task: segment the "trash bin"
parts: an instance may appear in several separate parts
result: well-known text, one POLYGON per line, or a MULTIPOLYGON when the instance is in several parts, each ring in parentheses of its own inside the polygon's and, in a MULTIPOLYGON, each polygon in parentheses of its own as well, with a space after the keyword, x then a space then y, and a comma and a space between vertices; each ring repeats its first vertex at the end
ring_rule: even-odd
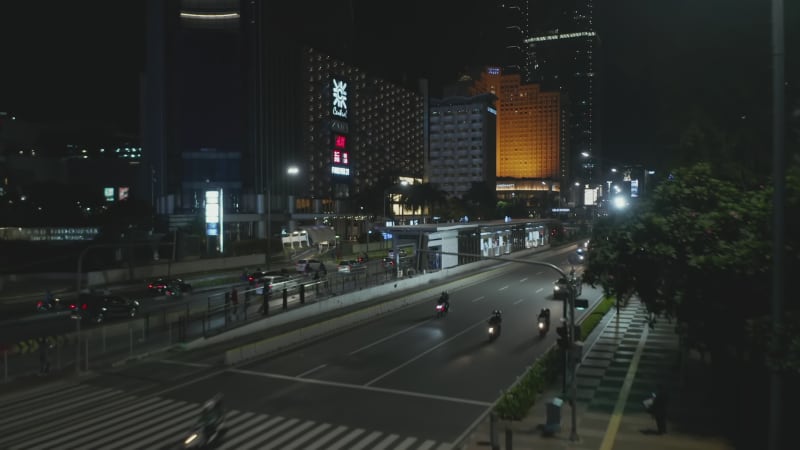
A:
POLYGON ((546 403, 546 423, 544 427, 544 435, 551 435, 560 431, 561 413, 563 403, 562 399, 556 397, 546 403))

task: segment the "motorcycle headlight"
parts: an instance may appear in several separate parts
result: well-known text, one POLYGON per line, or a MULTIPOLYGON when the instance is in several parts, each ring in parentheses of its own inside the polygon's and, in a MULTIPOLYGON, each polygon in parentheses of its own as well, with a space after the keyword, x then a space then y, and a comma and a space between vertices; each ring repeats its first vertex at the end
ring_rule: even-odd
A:
POLYGON ((489 330, 488 330, 490 334, 494 332, 494 328, 493 327, 489 327, 489 330))
POLYGON ((554 286, 554 290, 557 291, 561 290, 560 289, 560 287, 558 286, 554 286))
POLYGON ((544 328, 544 324, 543 322, 539 322, 538 326, 541 330, 542 329, 544 328))
POLYGON ((199 437, 197 433, 193 433, 189 436, 188 436, 184 442, 185 445, 189 445, 199 437))

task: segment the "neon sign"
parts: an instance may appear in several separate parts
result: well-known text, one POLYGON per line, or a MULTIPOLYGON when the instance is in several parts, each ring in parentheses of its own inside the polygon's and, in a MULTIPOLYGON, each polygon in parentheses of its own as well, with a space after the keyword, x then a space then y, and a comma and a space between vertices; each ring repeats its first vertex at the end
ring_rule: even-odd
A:
POLYGON ((347 102, 348 98, 347 87, 347 83, 341 80, 333 79, 332 92, 333 101, 332 110, 332 115, 346 119, 348 114, 348 107, 347 102))

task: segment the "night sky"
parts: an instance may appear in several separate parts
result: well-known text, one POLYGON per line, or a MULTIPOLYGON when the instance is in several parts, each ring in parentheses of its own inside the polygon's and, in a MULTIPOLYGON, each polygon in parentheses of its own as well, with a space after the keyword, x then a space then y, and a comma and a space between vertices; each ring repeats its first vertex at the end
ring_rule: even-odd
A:
MULTIPOLYGON (((640 158, 641 153, 656 154, 675 142, 675 136, 664 133, 664 123, 691 104, 727 111, 734 116, 763 114, 770 101, 770 2, 766 0, 673 0, 669 1, 595 0, 595 30, 600 34, 598 96, 605 106, 597 108, 595 116, 601 120, 603 149, 610 158, 640 158)), ((0 109, 34 120, 99 120, 130 134, 138 131, 139 79, 144 63, 144 0, 13 1, 0 1, 0 59, 0 109)), ((445 0, 390 3, 356 0, 357 50, 366 68, 394 81, 429 77, 434 96, 443 84, 456 78, 465 66, 492 64, 491 53, 501 44, 485 11, 492 0, 445 0)), ((798 39, 798 2, 786 2, 786 30, 787 80, 796 94, 798 39)), ((545 27, 552 15, 551 1, 533 0, 534 27, 545 27)))

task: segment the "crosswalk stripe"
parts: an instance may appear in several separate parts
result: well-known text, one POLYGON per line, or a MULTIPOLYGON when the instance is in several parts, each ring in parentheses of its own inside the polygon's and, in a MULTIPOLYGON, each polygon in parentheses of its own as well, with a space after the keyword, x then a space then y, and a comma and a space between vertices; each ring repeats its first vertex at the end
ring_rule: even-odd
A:
MULTIPOLYGON (((88 398, 84 398, 76 400, 68 398, 54 404, 49 405, 46 409, 47 415, 53 415, 53 413, 62 413, 68 409, 73 409, 78 406, 94 401, 103 399, 110 396, 122 394, 121 392, 109 389, 104 389, 96 394, 88 398)), ((6 421, 0 428, 0 434, 4 434, 6 429, 15 428, 22 422, 28 421, 33 416, 42 414, 41 409, 30 409, 27 413, 17 414, 14 421, 6 421)))
MULTIPOLYGON (((175 399, 158 397, 137 398, 113 389, 92 386, 88 388, 74 387, 53 393, 57 398, 53 405, 46 405, 48 394, 36 393, 38 406, 22 411, 22 397, 12 409, 19 410, 19 415, 6 415, 4 409, 0 409, 0 415, 13 420, 0 426, 13 434, 0 432, 0 447, 11 449, 71 448, 96 449, 162 448, 166 445, 178 445, 194 424, 202 405, 175 399), (55 421, 41 420, 34 422, 36 415, 53 416, 55 421), (55 417, 63 411, 71 411, 63 417, 55 417), (92 402, 103 404, 92 409, 92 402), (28 422, 23 429, 14 427, 28 422)), ((292 450, 296 449, 311 450, 389 450, 451 450, 451 444, 405 436, 293 418, 288 418, 232 409, 226 413, 225 431, 217 448, 224 449, 292 450)))
POLYGON ((287 432, 282 434, 279 438, 273 440, 267 445, 262 445, 258 448, 266 450, 275 448, 281 445, 286 441, 292 439, 296 435, 303 432, 306 429, 316 424, 312 421, 306 421, 298 426, 287 432))
POLYGON ((399 436, 395 434, 391 434, 385 438, 374 447, 372 448, 375 450, 379 450, 377 449, 383 450, 387 448, 391 443, 399 438, 399 436))
POLYGON ((283 450, 293 450, 299 447, 303 444, 308 440, 313 439, 317 435, 328 429, 331 425, 327 423, 322 423, 304 435, 297 439, 293 442, 288 444, 289 445, 284 446, 283 450))
POLYGON ((107 418, 103 416, 99 417, 100 421, 97 425, 88 430, 80 429, 81 435, 73 438, 69 441, 70 446, 77 448, 83 445, 87 445, 98 438, 102 437, 120 427, 126 427, 127 421, 136 419, 146 415, 148 411, 156 410, 161 411, 169 411, 178 406, 167 400, 156 397, 143 402, 139 402, 112 414, 107 422, 103 421, 107 418))
MULTIPOLYGON (((229 448, 237 448, 236 445, 245 440, 251 437, 251 436, 265 428, 268 428, 277 423, 282 421, 283 417, 277 416, 258 426, 254 426, 250 429, 239 434, 234 438, 230 439, 234 433, 227 433, 226 439, 223 440, 220 449, 221 450, 229 448)), ((265 419, 270 416, 265 415, 265 419)))
MULTIPOLYGON (((36 436, 25 440, 26 444, 36 445, 39 442, 54 438, 55 436, 64 436, 64 427, 56 423, 48 421, 48 429, 44 431, 34 428, 27 428, 17 433, 4 436, 7 440, 19 439, 26 435, 32 435, 36 436)), ((101 421, 108 420, 109 416, 98 416, 93 419, 85 420, 87 421, 80 420, 81 425, 80 430, 85 433, 91 433, 94 428, 101 426, 101 423, 92 428, 91 425, 101 421)), ((121 412, 135 407, 138 408, 138 405, 129 405, 129 406, 117 411, 121 412)), ((69 417, 70 424, 74 426, 76 417, 69 417)), ((130 401, 134 397, 124 397, 120 402, 130 401)))
POLYGON ((326 447, 327 450, 338 450, 344 447, 348 443, 354 439, 361 434, 365 432, 365 430, 359 428, 352 431, 335 442, 332 446, 326 447))
POLYGON ((350 448, 350 450, 362 450, 373 441, 377 439, 383 433, 376 431, 374 431, 362 439, 355 445, 350 448))
POLYGON ((50 392, 46 394, 32 398, 22 398, 12 404, 0 407, 0 410, 6 415, 15 415, 20 411, 29 411, 34 408, 39 408, 46 405, 49 406, 57 402, 70 400, 77 396, 84 396, 79 392, 86 389, 80 389, 74 390, 70 389, 69 392, 50 392))
POLYGON ((64 382, 53 382, 38 388, 14 393, 4 394, 0 400, 0 411, 21 403, 26 406, 37 399, 41 398, 50 399, 54 393, 56 394, 73 392, 85 388, 85 386, 77 384, 72 384, 64 382))
POLYGON ((407 450, 413 443, 417 441, 417 439, 413 437, 408 437, 397 446, 396 446, 394 450, 407 450))
POLYGON ((317 441, 312 444, 305 449, 307 450, 317 450, 328 441, 332 439, 343 432, 348 428, 343 426, 338 426, 338 427, 330 431, 324 435, 317 441))
MULTIPOLYGON (((146 433, 160 432, 165 430, 178 434, 184 425, 192 421, 197 415, 197 409, 195 405, 188 405, 192 407, 183 413, 176 415, 171 415, 167 418, 159 421, 147 428, 146 433)), ((135 433, 112 443, 114 448, 130 448, 129 444, 135 442, 137 448, 147 448, 141 445, 140 441, 141 437, 140 433, 135 433)))
POLYGON ((138 433, 139 431, 148 427, 162 419, 161 415, 168 414, 184 414, 198 407, 195 405, 189 405, 182 402, 167 406, 169 410, 159 411, 159 415, 148 420, 134 422, 130 424, 130 427, 126 427, 122 430, 116 429, 109 430, 104 434, 102 439, 92 439, 90 443, 93 448, 100 448, 104 449, 113 444, 114 439, 120 439, 119 433, 126 433, 125 436, 138 433))
POLYGON ((266 442, 275 435, 292 426, 299 421, 299 419, 291 418, 276 426, 265 433, 258 436, 258 441, 254 440, 242 445, 238 448, 245 449, 257 448, 261 443, 266 442))

